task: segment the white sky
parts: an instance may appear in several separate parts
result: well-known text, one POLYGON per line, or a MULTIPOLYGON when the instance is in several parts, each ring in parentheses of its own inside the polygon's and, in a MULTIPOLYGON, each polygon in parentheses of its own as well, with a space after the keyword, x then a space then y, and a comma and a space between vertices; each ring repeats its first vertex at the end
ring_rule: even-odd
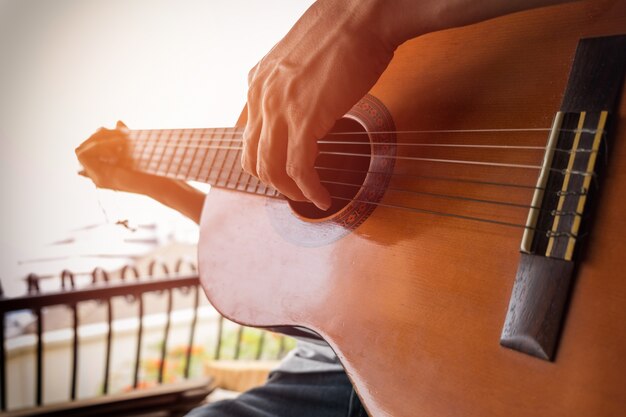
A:
POLYGON ((119 193, 95 192, 92 184, 77 175, 78 165, 73 150, 99 126, 112 126, 119 118, 132 128, 207 127, 232 126, 245 102, 247 72, 291 26, 312 1, 308 0, 35 0, 0 0, 0 278, 4 282, 16 278, 15 260, 28 258, 37 246, 65 237, 69 229, 105 221, 98 199, 114 222, 118 217, 143 222, 158 219, 175 227, 189 225, 146 199, 125 197, 119 193))

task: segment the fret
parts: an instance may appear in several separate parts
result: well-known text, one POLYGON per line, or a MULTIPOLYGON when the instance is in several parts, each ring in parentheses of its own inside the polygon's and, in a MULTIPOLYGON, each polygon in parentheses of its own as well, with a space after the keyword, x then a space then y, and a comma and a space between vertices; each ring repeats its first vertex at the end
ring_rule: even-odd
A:
POLYGON ((263 186, 264 188, 264 184, 257 178, 255 182, 255 186, 253 192, 253 193, 258 194, 263 194, 264 192, 262 189, 263 186))
POLYGON ((184 143, 184 139, 189 133, 187 129, 182 129, 184 130, 179 130, 179 134, 176 141, 177 144, 175 148, 174 153, 170 167, 171 174, 174 178, 186 180, 187 178, 183 177, 182 179, 179 173, 180 169, 186 153, 188 148, 188 146, 184 143))
POLYGON ((278 195, 276 190, 272 187, 267 187, 265 192, 264 195, 269 196, 276 196, 278 195))
MULTIPOLYGON (((249 187, 253 177, 250 175, 246 173, 246 181, 245 183, 242 191, 249 192, 249 187)), ((244 172, 242 169, 242 173, 244 172)))
MULTIPOLYGON (((206 182, 212 185, 215 185, 215 181, 211 179, 214 171, 213 167, 218 157, 220 149, 215 148, 209 145, 215 140, 215 135, 219 129, 206 129, 209 133, 209 138, 207 141, 207 155, 211 154, 209 166, 205 175, 206 179, 206 182)), ((218 173, 219 176, 219 170, 218 173)))
POLYGON ((172 134, 172 130, 164 130, 165 134, 160 134, 157 145, 160 151, 160 155, 158 163, 157 174, 163 176, 167 176, 167 169, 168 163, 171 159, 171 154, 173 153, 173 149, 167 146, 169 140, 172 134))
MULTIPOLYGON (((219 168, 213 170, 213 162, 210 170, 210 175, 209 180, 212 185, 219 186, 219 181, 226 159, 226 154, 218 163, 219 168), (215 172, 216 176, 215 180, 212 181, 210 178, 213 176, 213 172, 215 172)), ((215 148, 217 148, 215 154, 214 163, 220 154, 221 153, 227 153, 222 151, 222 144, 224 136, 224 129, 215 129, 222 131, 217 134, 220 134, 219 143, 215 148)))
POLYGON ((159 135, 158 131, 154 130, 151 130, 148 137, 146 147, 146 154, 145 156, 147 163, 146 171, 152 174, 156 174, 158 165, 157 161, 154 159, 156 148, 156 144, 155 142, 159 135))
MULTIPOLYGON (((245 180, 247 178, 246 185, 248 180, 249 182, 249 177, 246 172, 245 172, 241 166, 241 162, 239 165, 238 173, 234 187, 234 189, 238 190, 239 191, 245 191, 246 187, 245 188, 245 183, 243 189, 240 188, 242 177, 243 175, 245 180)), ((241 152, 239 156, 239 161, 241 161, 241 152)))
POLYGON ((175 177, 176 172, 172 172, 172 169, 175 164, 176 155, 179 149, 180 139, 182 134, 182 130, 172 130, 168 138, 168 139, 164 145, 166 149, 165 155, 170 160, 166 161, 167 167, 165 171, 165 176, 170 177, 175 177))
POLYGON ((140 130, 138 131, 128 131, 128 140, 130 151, 128 154, 129 161, 129 167, 134 170, 141 171, 145 171, 147 163, 142 159, 145 150, 146 144, 145 140, 148 134, 146 131, 140 130))
POLYGON ((236 140, 239 132, 235 129, 225 128, 213 128, 215 129, 137 130, 128 132, 131 146, 127 163, 131 169, 148 173, 154 175, 184 180, 192 180, 204 182, 219 187, 273 197, 279 194, 271 187, 267 187, 256 178, 245 172, 240 166, 241 151, 236 140))
POLYGON ((193 129, 188 131, 187 140, 184 146, 186 146, 185 153, 183 154, 182 161, 181 165, 178 171, 178 175, 188 180, 194 180, 189 175, 191 170, 192 164, 197 152, 197 146, 190 147, 190 144, 194 141, 194 137, 197 135, 197 130, 193 129))
POLYGON ((229 166, 226 178, 224 182, 224 187, 229 188, 235 188, 235 186, 231 184, 231 178, 233 174, 233 170, 236 169, 237 161, 240 160, 240 151, 237 149, 230 149, 226 150, 225 165, 229 166), (230 163, 226 163, 228 159, 232 159, 230 163), (234 157, 230 158, 231 154, 234 157))
MULTIPOLYGON (((190 173, 190 177, 193 178, 197 181, 202 181, 206 182, 206 178, 203 178, 202 173, 202 169, 205 164, 207 159, 208 149, 204 147, 196 147, 191 165, 190 173)), ((197 130, 196 136, 202 137, 205 131, 204 129, 197 130)))

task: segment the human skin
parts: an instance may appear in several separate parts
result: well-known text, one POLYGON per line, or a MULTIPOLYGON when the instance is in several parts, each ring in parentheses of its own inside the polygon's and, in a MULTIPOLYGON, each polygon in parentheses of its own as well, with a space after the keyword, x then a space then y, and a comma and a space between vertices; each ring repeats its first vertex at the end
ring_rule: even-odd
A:
POLYGON ((433 31, 465 25, 526 9, 566 2, 566 0, 318 0, 304 14, 287 34, 249 73, 248 120, 244 135, 242 168, 292 200, 312 202, 321 209, 327 209, 331 203, 330 194, 321 183, 314 167, 317 154, 317 143, 348 110, 371 89, 391 60, 395 49, 407 40, 433 31))
POLYGON ((115 129, 109 129, 101 128, 75 150, 77 156, 84 170, 81 174, 91 179, 97 187, 146 195, 179 212, 199 224, 205 194, 199 191, 182 181, 174 180, 129 170, 114 163, 116 159, 123 155, 127 143, 125 134, 126 126, 119 121, 115 129))
MULTIPOLYGON (((330 207, 330 195, 322 185, 314 168, 317 151, 316 141, 324 136, 337 120, 368 92, 388 65, 396 48, 407 40, 428 32, 469 24, 521 10, 571 1, 567 0, 319 0, 309 8, 292 28, 249 73, 248 120, 244 134, 242 165, 245 170, 293 200, 312 202, 322 210, 330 207)), ((182 182, 131 171, 108 162, 124 151, 124 125, 119 123, 116 129, 101 129, 75 150, 85 174, 92 179, 96 186, 147 195, 176 210, 199 223, 204 194, 182 182)))

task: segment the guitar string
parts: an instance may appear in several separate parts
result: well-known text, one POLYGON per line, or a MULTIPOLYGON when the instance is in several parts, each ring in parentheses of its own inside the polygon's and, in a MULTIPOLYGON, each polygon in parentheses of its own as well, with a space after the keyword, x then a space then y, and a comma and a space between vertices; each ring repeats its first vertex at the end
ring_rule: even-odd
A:
MULTIPOLYGON (((459 196, 454 196, 431 193, 417 192, 414 190, 404 190, 391 188, 390 191, 405 192, 417 194, 428 195, 443 198, 451 198, 490 204, 496 204, 527 208, 532 209, 541 209, 537 207, 497 201, 475 199, 459 196)), ((545 150, 545 147, 518 146, 512 145, 507 146, 489 145, 447 144, 407 144, 405 145, 424 146, 459 147, 460 148, 483 148, 514 149, 545 150)), ((424 158, 406 157, 391 157, 391 158, 419 160, 426 160, 430 162, 447 162, 479 164, 477 165, 506 166, 516 168, 526 168, 541 169, 541 166, 532 166, 520 164, 499 164, 487 163, 479 161, 467 161, 428 159, 424 158)), ((202 147, 206 148, 236 150, 241 150, 241 147, 189 146, 192 141, 185 141, 179 138, 179 143, 184 144, 186 148, 198 148, 202 147)), ((373 143, 369 142, 363 142, 359 143, 351 142, 323 141, 318 142, 332 145, 341 144, 354 145, 356 144, 369 145, 373 143)), ((371 157, 369 154, 326 152, 322 151, 321 153, 351 156, 371 157)), ((213 134, 210 142, 241 142, 241 138, 233 139, 216 139, 213 134)), ((360 187, 364 185, 343 183, 328 181, 321 181, 323 182, 356 187, 360 187)), ((366 133, 362 132, 338 132, 338 134, 357 134, 362 135, 366 133)), ((163 144, 157 144, 156 148, 161 147, 171 147, 171 145, 163 144)), ((515 184, 508 184, 496 183, 494 184, 509 186, 519 186, 515 184)), ((562 151, 572 153, 568 150, 556 149, 554 151, 562 151)), ((382 146, 391 144, 377 143, 373 144, 382 146)), ((135 138, 134 143, 143 142, 135 138)), ((544 131, 550 129, 534 129, 544 131)), ((415 208, 405 207, 405 209, 417 209, 415 208)), ((182 146, 178 145, 173 148, 179 148, 182 146)), ((525 186, 531 188, 539 188, 537 187, 525 186)), ((338 196, 334 196, 334 198, 343 198, 338 196)), ((557 170, 563 172, 565 170, 557 170)))
MULTIPOLYGON (((351 202, 358 202, 395 209, 406 210, 419 213, 450 217, 479 222, 488 223, 504 226, 534 230, 541 233, 553 233, 555 232, 541 230, 524 224, 520 224, 457 214, 417 208, 384 203, 367 201, 357 199, 331 195, 331 199, 341 200, 351 202)), ((550 129, 540 128, 535 129, 495 129, 461 130, 429 131, 398 131, 394 132, 390 131, 372 132, 368 134, 376 134, 393 133, 398 134, 421 133, 449 133, 504 132, 550 131, 550 129)), ((336 132, 329 135, 366 134, 363 132, 336 132)), ((224 139, 215 139, 216 132, 213 133, 205 136, 211 136, 211 141, 224 141, 224 139)), ((582 132, 592 133, 596 132, 589 129, 581 129, 582 132)), ((514 186, 520 186, 520 185, 497 183, 497 185, 514 186)), ((575 237, 569 233, 561 233, 562 236, 575 237)), ((569 130, 561 129, 560 131, 576 132, 576 130, 569 130)), ((568 170, 555 170, 566 174, 568 170)), ((142 142, 135 138, 134 143, 142 142)), ((158 141, 161 137, 157 138, 151 141, 158 141)), ((241 136, 236 141, 241 142, 241 136)), ((178 142, 185 143, 180 138, 178 142)), ((594 175, 588 172, 584 175, 594 175)), ((528 188, 538 188, 532 186, 528 188)), ((357 155, 364 156, 362 153, 357 155)))
MULTIPOLYGON (((491 167, 529 169, 536 170, 541 170, 543 166, 537 165, 519 164, 492 162, 488 162, 469 160, 463 160, 443 159, 402 156, 376 155, 356 153, 330 152, 323 151, 318 154, 364 157, 371 157, 387 159, 421 161, 421 162, 436 163, 462 164, 484 166, 491 167)), ((549 171, 565 174, 589 176, 596 175, 592 172, 564 169, 548 168, 549 171)), ((231 150, 242 150, 241 147, 224 147, 218 149, 231 150)), ((174 152, 170 155, 161 154, 156 157, 174 156, 174 152)), ((184 146, 179 146, 175 148, 183 149, 188 148, 184 146)), ((144 161, 152 159, 150 158, 138 158, 144 161)), ((193 149, 195 147, 188 147, 193 149)))
MULTIPOLYGON (((450 144, 428 143, 391 143, 369 142, 329 141, 317 141, 318 144, 329 145, 369 145, 374 146, 421 147, 463 148, 478 149, 495 149, 544 151, 549 147, 523 145, 496 145, 474 144, 450 144)), ((178 144, 160 143, 155 143, 154 149, 179 149, 177 148, 204 149, 241 150, 243 147, 231 146, 223 144, 215 145, 211 145, 206 143, 223 142, 228 142, 241 143, 241 139, 227 139, 225 140, 216 140, 204 142, 193 143, 180 141, 178 144)), ((575 153, 595 153, 599 151, 592 149, 578 148, 574 150, 558 148, 552 148, 554 152, 575 153)), ((133 140, 133 144, 145 144, 153 142, 158 142, 158 140, 133 140)))
POLYGON ((457 182, 475 184, 495 186, 501 187, 520 188, 536 190, 545 190, 545 188, 532 185, 508 183, 504 182, 498 182, 475 180, 464 178, 458 178, 435 176, 413 174, 394 172, 391 173, 378 171, 366 171, 341 168, 318 166, 317 165, 313 167, 318 170, 325 170, 363 174, 380 174, 394 176, 411 177, 409 178, 422 179, 436 181, 457 182))
MULTIPOLYGON (((510 206, 518 208, 533 209, 548 212, 553 212, 552 210, 544 209, 540 207, 508 201, 502 201, 482 199, 463 196, 445 194, 419 191, 411 189, 406 189, 390 187, 385 189, 392 191, 417 195, 427 195, 432 197, 459 200, 495 205, 510 206)), ((372 186, 362 184, 348 183, 328 180, 327 179, 319 181, 322 183, 356 187, 372 188, 372 186)), ((532 189, 538 189, 545 190, 545 189, 537 187, 513 185, 514 186, 532 189)), ((160 169, 156 169, 155 172, 162 175, 168 175, 169 171, 162 173, 160 169)), ((349 170, 358 173, 370 173, 370 171, 364 172, 365 171, 349 170)), ((220 179, 219 173, 215 181, 218 183, 220 179)), ((242 171, 234 174, 240 176, 242 171)), ((479 182, 485 184, 494 184, 487 182, 479 182)), ((133 159, 128 159, 128 162, 132 163, 133 159)), ((572 213, 572 215, 581 215, 578 213, 572 213)), ((332 168, 326 168, 330 170, 337 170, 332 168)), ((387 174, 383 172, 377 172, 380 174, 387 174)), ((210 181, 210 177, 205 180, 210 181)), ((145 163, 146 159, 143 160, 145 163)))
MULTIPOLYGON (((555 232, 540 229, 523 224, 508 222, 503 221, 446 212, 442 212, 415 207, 368 201, 354 198, 347 198, 342 196, 330 194, 330 198, 335 200, 360 202, 373 205, 425 214, 456 218, 511 227, 533 230, 540 233, 553 233, 555 232)), ((261 193, 257 193, 258 185, 255 186, 255 190, 251 191, 247 189, 248 185, 244 185, 244 189, 239 188, 241 184, 237 184, 233 187, 228 187, 229 184, 219 185, 220 180, 219 175, 214 184, 217 188, 223 187, 258 195, 263 195, 267 197, 274 198, 285 199, 285 197, 279 194, 277 196, 267 195, 267 191, 276 192, 276 190, 259 182, 259 184, 265 188, 261 193)), ((577 238, 573 234, 564 232, 562 235, 577 238)), ((443 198, 453 197, 446 195, 436 195, 443 198)), ((464 197, 459 196, 459 199, 466 199, 464 197)), ((527 206, 530 210, 535 207, 527 206)), ((505 203, 507 206, 512 204, 505 203)), ((499 204, 495 202, 494 202, 491 204, 499 204)))
MULTIPOLYGON (((369 204, 394 209, 404 210, 424 214, 429 214, 439 216, 457 218, 461 219, 493 224, 504 226, 530 230, 541 233, 549 233, 552 231, 547 231, 523 224, 507 222, 503 221, 463 215, 452 213, 442 212, 398 205, 378 202, 374 202, 331 195, 331 198, 346 201, 351 201, 369 204)), ((563 235, 567 235, 569 237, 578 238, 575 236, 570 233, 564 232, 563 235)))
MULTIPOLYGON (((443 212, 393 204, 370 201, 344 197, 340 196, 330 195, 331 200, 332 199, 350 202, 356 202, 393 209, 403 210, 421 214, 428 214, 438 216, 454 218, 498 225, 503 226, 529 230, 540 233, 544 233, 556 238, 564 237, 576 239, 580 237, 569 232, 555 232, 551 230, 545 230, 523 224, 502 221, 453 213, 443 212)), ((280 195, 276 196, 265 196, 275 199, 286 200, 284 196, 280 195)), ((245 192, 245 190, 238 190, 245 192)))
POLYGON ((511 202, 507 202, 495 200, 481 199, 476 198, 452 195, 413 190, 395 188, 393 187, 381 187, 373 185, 360 184, 344 182, 321 180, 320 182, 324 184, 328 184, 353 187, 354 188, 366 188, 386 190, 396 192, 417 195, 422 195, 445 199, 459 200, 486 204, 508 206, 526 209, 533 209, 543 211, 552 211, 536 206, 511 202))
MULTIPOLYGON (((553 129, 545 127, 543 128, 494 128, 464 129, 445 129, 423 130, 398 130, 366 131, 329 132, 326 136, 332 136, 374 134, 434 134, 477 133, 513 133, 536 132, 549 132, 553 129)), ((150 129, 122 130, 125 132, 137 135, 141 135, 166 134, 170 135, 175 132, 186 133, 190 136, 210 137, 211 138, 216 135, 231 135, 232 138, 240 138, 243 136, 244 128, 234 128, 208 128, 174 129, 150 129)), ((595 134, 599 130, 587 128, 578 129, 560 128, 556 132, 582 133, 595 134)))
MULTIPOLYGON (((509 182, 499 182, 478 180, 466 178, 458 178, 439 176, 434 176, 414 174, 395 172, 386 172, 367 170, 367 171, 342 168, 329 167, 317 165, 313 167, 317 170, 322 170, 353 173, 358 174, 380 174, 389 175, 395 177, 404 177, 425 180, 433 181, 456 182, 463 183, 484 185, 509 188, 519 188, 533 190, 545 190, 545 188, 532 185, 511 183, 509 182)), ((133 158, 129 157, 124 159, 130 166, 133 161, 150 163, 152 159, 150 158, 133 158)), ((191 164, 187 165, 191 171, 191 164)))

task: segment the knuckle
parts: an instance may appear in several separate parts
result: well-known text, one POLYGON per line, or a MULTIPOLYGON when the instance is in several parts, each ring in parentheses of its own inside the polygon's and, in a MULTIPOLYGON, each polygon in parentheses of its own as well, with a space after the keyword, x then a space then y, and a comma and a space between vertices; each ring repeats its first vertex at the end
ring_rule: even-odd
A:
POLYGON ((259 89, 255 83, 254 83, 249 86, 247 93, 247 100, 249 104, 256 103, 258 98, 260 94, 259 89))
POLYGON ((264 111, 277 111, 282 108, 281 105, 281 99, 279 95, 274 89, 269 89, 264 95, 262 101, 262 107, 264 111))
POLYGON ((269 185, 270 183, 270 179, 269 170, 267 170, 264 164, 259 161, 258 161, 256 165, 256 170, 258 178, 264 183, 269 185))
POLYGON ((248 78, 248 85, 251 85, 255 78, 258 68, 259 64, 258 63, 250 69, 248 73, 247 80, 248 78))
POLYGON ((303 180, 306 176, 305 170, 303 168, 300 164, 295 164, 291 163, 286 165, 286 172, 289 177, 296 181, 298 181, 303 180))

